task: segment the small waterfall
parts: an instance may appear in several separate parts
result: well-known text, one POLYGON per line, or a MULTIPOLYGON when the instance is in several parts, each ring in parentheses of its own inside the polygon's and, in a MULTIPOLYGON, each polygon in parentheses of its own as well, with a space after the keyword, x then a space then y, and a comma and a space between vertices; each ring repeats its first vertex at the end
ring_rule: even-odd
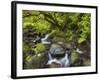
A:
POLYGON ((76 52, 80 53, 78 54, 83 54, 83 50, 82 52, 78 47, 76 50, 76 52))
POLYGON ((47 41, 47 40, 49 36, 49 34, 46 34, 44 38, 41 38, 41 42, 44 44, 51 44, 51 42, 47 41))
POLYGON ((64 67, 68 67, 70 64, 67 52, 65 55, 66 56, 61 59, 60 60, 60 61, 64 67))
POLYGON ((69 60, 67 52, 64 57, 58 60, 59 59, 53 58, 52 57, 49 52, 48 55, 49 59, 47 63, 48 65, 49 63, 49 65, 53 63, 54 62, 61 65, 62 67, 66 67, 70 66, 70 61, 69 60))
POLYGON ((49 60, 52 60, 53 59, 50 53, 48 53, 49 60))

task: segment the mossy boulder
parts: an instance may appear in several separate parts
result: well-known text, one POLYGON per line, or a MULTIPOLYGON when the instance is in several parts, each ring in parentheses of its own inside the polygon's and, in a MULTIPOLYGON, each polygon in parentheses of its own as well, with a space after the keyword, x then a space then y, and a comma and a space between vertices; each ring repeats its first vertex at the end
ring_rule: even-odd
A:
POLYGON ((74 63, 78 62, 78 61, 80 58, 80 54, 75 51, 72 51, 70 58, 71 60, 71 64, 75 64, 74 63))
POLYGON ((33 69, 40 68, 44 68, 47 60, 48 60, 48 58, 46 54, 47 53, 39 53, 33 56, 29 56, 25 59, 27 60, 26 65, 26 69, 33 69))
POLYGON ((36 43, 36 48, 34 48, 34 50, 36 54, 41 53, 46 51, 46 46, 44 44, 40 43, 38 43, 37 45, 36 43))
POLYGON ((26 63, 24 64, 26 65, 25 68, 28 69, 42 68, 43 68, 48 58, 47 55, 47 54, 46 50, 47 52, 46 47, 44 44, 40 43, 36 44, 36 47, 31 50, 34 51, 35 54, 32 56, 33 55, 28 55, 25 59, 26 63))
POLYGON ((52 44, 49 51, 50 51, 51 55, 52 54, 56 55, 59 54, 57 55, 64 54, 64 49, 62 48, 63 47, 57 44, 52 44))

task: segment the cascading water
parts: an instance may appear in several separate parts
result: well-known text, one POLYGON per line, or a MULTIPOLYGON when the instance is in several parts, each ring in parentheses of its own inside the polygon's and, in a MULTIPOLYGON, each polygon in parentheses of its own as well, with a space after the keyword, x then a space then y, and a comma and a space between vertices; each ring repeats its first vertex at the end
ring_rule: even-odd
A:
POLYGON ((42 44, 51 44, 51 42, 47 41, 47 40, 49 36, 49 34, 46 34, 44 38, 41 38, 41 39, 42 44))

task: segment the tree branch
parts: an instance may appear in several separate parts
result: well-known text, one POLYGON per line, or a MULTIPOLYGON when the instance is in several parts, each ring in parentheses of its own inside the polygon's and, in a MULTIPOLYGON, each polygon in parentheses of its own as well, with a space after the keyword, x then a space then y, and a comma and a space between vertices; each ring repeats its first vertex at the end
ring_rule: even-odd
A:
POLYGON ((41 12, 45 17, 46 20, 51 23, 59 27, 62 27, 58 24, 57 20, 54 19, 52 15, 48 14, 44 13, 46 12, 41 12), (50 19, 50 20, 49 21, 49 19, 50 19))

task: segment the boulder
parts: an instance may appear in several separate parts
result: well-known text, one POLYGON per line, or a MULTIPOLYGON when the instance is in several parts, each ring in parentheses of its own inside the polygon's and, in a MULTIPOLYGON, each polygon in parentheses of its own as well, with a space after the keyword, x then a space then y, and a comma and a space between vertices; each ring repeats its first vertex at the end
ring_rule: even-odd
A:
POLYGON ((50 53, 55 55, 60 54, 58 55, 63 54, 65 53, 65 52, 62 46, 58 44, 52 44, 49 51, 50 53))

